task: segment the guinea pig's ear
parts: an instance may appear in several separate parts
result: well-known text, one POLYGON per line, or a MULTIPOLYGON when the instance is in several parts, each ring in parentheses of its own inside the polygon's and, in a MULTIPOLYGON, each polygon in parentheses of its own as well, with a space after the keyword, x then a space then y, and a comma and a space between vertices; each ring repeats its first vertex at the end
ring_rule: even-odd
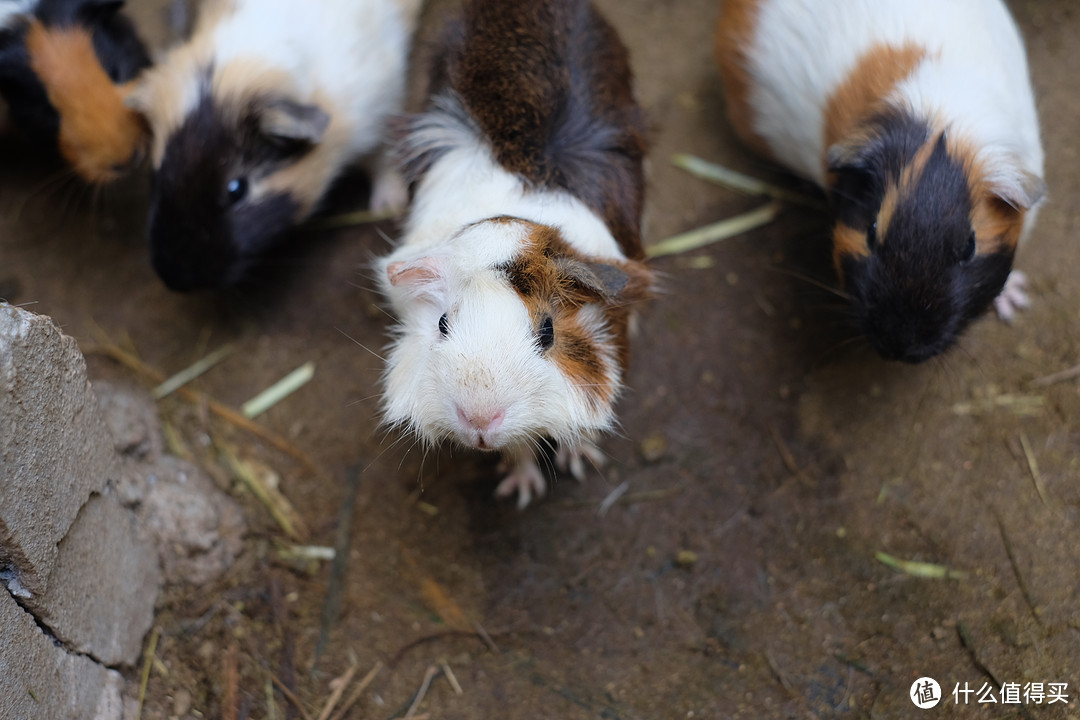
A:
POLYGON ((276 97, 265 102, 255 111, 260 133, 272 142, 286 146, 299 144, 312 145, 320 141, 330 122, 330 115, 315 104, 305 104, 281 97, 276 97))
POLYGON ((990 191, 1004 202, 1015 210, 1028 210, 1034 207, 1045 198, 1047 190, 1045 182, 1038 176, 1025 170, 1014 167, 989 174, 987 181, 990 191))
POLYGON ((828 170, 831 173, 852 172, 866 172, 870 170, 871 164, 870 150, 867 142, 860 138, 852 141, 838 143, 830 147, 827 154, 828 170))
POLYGON ((579 287, 601 299, 608 304, 622 304, 644 299, 650 294, 652 283, 652 275, 643 263, 631 262, 617 264, 592 261, 584 261, 563 257, 555 260, 560 273, 570 277, 579 287))
POLYGON ((445 293, 446 283, 443 269, 440 262, 434 257, 427 256, 418 259, 395 261, 386 265, 387 278, 391 286, 401 289, 410 295, 417 298, 426 297, 437 299, 441 298, 445 293))

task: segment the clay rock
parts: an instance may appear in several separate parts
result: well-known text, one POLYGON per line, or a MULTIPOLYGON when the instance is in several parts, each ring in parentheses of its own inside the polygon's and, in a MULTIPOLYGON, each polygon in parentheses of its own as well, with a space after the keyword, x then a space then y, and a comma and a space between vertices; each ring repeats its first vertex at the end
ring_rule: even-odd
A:
POLYGON ((157 463, 140 465, 140 469, 146 479, 146 489, 139 511, 140 527, 152 538, 160 556, 166 580, 170 582, 185 582, 198 585, 215 580, 230 566, 241 549, 246 527, 241 509, 232 499, 217 489, 201 470, 181 459, 171 456, 162 456, 157 463))
POLYGON ((140 654, 142 638, 152 625, 155 600, 162 584, 156 549, 141 541, 137 532, 135 516, 111 494, 93 496, 85 505, 60 545, 58 557, 49 580, 49 592, 22 602, 65 646, 110 666, 134 664, 140 654))
POLYGON ((116 453, 139 460, 152 461, 162 454, 162 437, 161 426, 153 399, 145 391, 99 380, 92 383, 101 413, 113 439, 116 453))
POLYGON ((74 340, 62 334, 51 319, 0 303, 0 570, 10 591, 24 597, 44 594, 57 557, 57 547, 91 493, 102 493, 109 479, 118 476, 118 466, 113 450, 113 442, 100 415, 86 376, 85 362, 74 340))
POLYGON ((123 678, 116 672, 108 669, 88 658, 68 652, 58 645, 39 628, 32 617, 5 592, 0 591, 0 626, 4 632, 4 642, 0 642, 0 717, 7 719, 91 720, 121 720, 123 678))

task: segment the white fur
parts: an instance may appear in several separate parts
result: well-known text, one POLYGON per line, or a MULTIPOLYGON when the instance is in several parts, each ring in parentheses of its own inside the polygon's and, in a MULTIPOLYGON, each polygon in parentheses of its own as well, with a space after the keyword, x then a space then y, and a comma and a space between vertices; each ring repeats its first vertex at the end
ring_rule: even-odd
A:
POLYGON ((235 11, 225 16, 212 30, 215 65, 220 66, 239 60, 255 59, 287 72, 301 97, 314 98, 323 92, 332 97, 334 108, 346 115, 352 130, 348 152, 358 154, 370 151, 380 140, 384 119, 401 108, 411 22, 396 0, 235 0, 235 11))
POLYGON ((0 0, 0 29, 4 29, 15 22, 21 17, 31 13, 40 0, 0 0))
MULTIPOLYGON (((753 129, 766 141, 775 156, 801 175, 825 186, 826 160, 824 111, 830 94, 848 77, 860 56, 877 43, 920 45, 929 55, 887 100, 895 106, 911 108, 920 116, 943 122, 948 131, 973 141, 983 162, 996 170, 1003 183, 1020 183, 1018 170, 1043 177, 1043 150, 1023 42, 1003 2, 993 0, 761 0, 755 35, 749 48, 751 86, 749 102, 753 112, 753 129)), ((1035 212, 1029 212, 1025 228, 1033 224, 1035 212)))
MULTIPOLYGON (((289 79, 288 87, 281 88, 292 100, 317 105, 330 114, 330 127, 322 141, 327 150, 306 161, 329 166, 303 175, 308 181, 322 186, 295 193, 301 197, 318 197, 343 165, 378 150, 388 118, 402 109, 408 49, 420 2, 412 0, 206 0, 191 40, 170 52, 158 68, 149 73, 144 97, 132 101, 148 114, 155 131, 154 164, 159 166, 168 136, 181 119, 196 108, 202 93, 203 71, 213 67, 212 88, 220 96, 218 81, 230 67, 255 66, 269 72, 283 72, 289 79)), ((383 206, 399 196, 392 184, 381 186, 377 202, 383 206)), ((272 181, 252 183, 253 197, 269 190, 279 190, 272 181)), ((308 203, 303 210, 312 211, 314 203, 308 203)), ((234 104, 246 99, 233 98, 234 104)))
MULTIPOLYGON (((387 423, 410 427, 430 443, 449 437, 466 446, 479 447, 477 431, 461 421, 456 410, 480 414, 505 413, 505 418, 496 431, 485 434, 483 449, 503 449, 513 458, 514 468, 501 488, 503 494, 517 489, 524 504, 533 492, 542 493, 532 452, 547 436, 573 448, 583 444, 592 433, 609 429, 615 421, 611 403, 592 408, 581 388, 576 387, 552 362, 537 351, 535 321, 520 298, 494 266, 509 261, 523 249, 530 227, 522 222, 485 222, 498 215, 556 227, 570 246, 589 255, 618 260, 626 259, 606 226, 585 204, 565 192, 527 189, 521 179, 503 170, 470 127, 439 114, 411 143, 446 149, 419 183, 403 240, 392 254, 378 262, 379 278, 399 322, 384 378, 384 410, 387 423), (418 285, 394 286, 388 278, 388 267, 397 262, 415 262, 422 258, 439 279, 418 285), (449 335, 443 338, 437 326, 443 313, 448 315, 449 335)), ((585 306, 577 317, 591 331, 612 387, 618 390, 621 379, 617 359, 611 351, 612 340, 599 306, 585 306)))

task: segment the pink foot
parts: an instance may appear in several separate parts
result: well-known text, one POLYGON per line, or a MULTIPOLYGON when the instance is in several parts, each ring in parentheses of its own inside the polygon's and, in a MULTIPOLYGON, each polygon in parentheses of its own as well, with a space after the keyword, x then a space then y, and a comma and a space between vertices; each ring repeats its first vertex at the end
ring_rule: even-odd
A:
POLYGON ((594 468, 601 469, 606 462, 605 456, 594 443, 588 440, 583 440, 575 445, 560 445, 556 455, 556 465, 561 472, 568 472, 579 482, 585 481, 586 469, 585 462, 588 461, 594 468))
POLYGON ((495 493, 497 497, 502 498, 512 496, 516 491, 518 494, 518 506, 519 510, 523 509, 528 506, 534 495, 538 498, 543 497, 546 492, 546 480, 532 453, 527 452, 522 455, 504 460, 500 466, 500 470, 510 470, 497 487, 495 493))
POLYGON ((994 301, 994 306, 1000 319, 1008 323, 1012 322, 1016 316, 1017 311, 1030 307, 1031 301, 1026 292, 1027 280, 1026 276, 1022 271, 1014 270, 1010 274, 1002 291, 994 301))

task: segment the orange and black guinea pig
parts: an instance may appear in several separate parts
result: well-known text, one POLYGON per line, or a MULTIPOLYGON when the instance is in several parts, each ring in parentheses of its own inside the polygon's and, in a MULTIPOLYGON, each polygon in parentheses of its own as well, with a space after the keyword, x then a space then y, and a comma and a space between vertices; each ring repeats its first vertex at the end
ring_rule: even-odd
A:
POLYGON ((110 182, 139 164, 144 157, 149 133, 142 118, 124 105, 130 84, 151 61, 130 20, 119 12, 124 4, 122 0, 16 0, 0 3, 0 94, 6 100, 13 123, 28 140, 46 152, 57 154, 86 182, 97 183, 110 182))

